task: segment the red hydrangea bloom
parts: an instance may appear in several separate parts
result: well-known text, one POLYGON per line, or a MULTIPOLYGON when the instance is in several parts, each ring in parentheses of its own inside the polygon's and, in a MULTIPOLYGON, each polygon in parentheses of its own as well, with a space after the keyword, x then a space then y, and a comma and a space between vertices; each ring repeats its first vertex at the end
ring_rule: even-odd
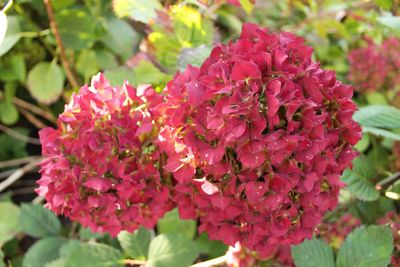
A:
POLYGON ((165 89, 166 101, 157 108, 164 115, 165 125, 160 134, 160 148, 169 156, 165 169, 173 173, 176 183, 174 195, 182 218, 200 218, 199 230, 208 232, 210 238, 222 240, 232 246, 238 241, 246 248, 257 251, 262 258, 275 252, 277 244, 298 244, 306 238, 311 238, 314 227, 319 224, 324 213, 337 205, 338 193, 342 185, 339 178, 342 172, 356 155, 351 147, 360 140, 361 129, 351 118, 357 106, 352 102, 352 87, 337 81, 333 71, 324 71, 311 58, 312 48, 306 46, 301 38, 286 32, 275 34, 253 24, 244 24, 240 38, 234 43, 216 46, 200 68, 190 67, 170 81, 165 89))
POLYGON ((45 128, 40 133, 40 137, 44 159, 41 165, 41 178, 37 183, 41 186, 35 191, 47 200, 46 207, 58 214, 62 214, 89 227, 94 231, 109 232, 113 237, 123 230, 134 231, 140 224, 151 229, 171 206, 168 187, 163 184, 157 167, 159 156, 155 146, 158 126, 153 119, 153 108, 163 100, 150 86, 140 86, 136 89, 126 83, 121 87, 112 87, 101 73, 92 79, 91 86, 83 86, 77 95, 73 95, 70 103, 65 107, 65 111, 59 116, 57 129, 45 128))
POLYGON ((386 224, 390 225, 394 238, 394 251, 392 255, 391 261, 391 265, 395 267, 400 267, 400 214, 399 214, 394 211, 389 211, 383 218, 379 219, 378 223, 381 224, 386 224))
POLYGON ((375 91, 387 89, 392 90, 400 86, 400 40, 393 37, 389 37, 380 45, 374 44, 372 41, 368 40, 368 45, 354 50, 350 52, 348 58, 350 67, 348 77, 358 91, 375 91))

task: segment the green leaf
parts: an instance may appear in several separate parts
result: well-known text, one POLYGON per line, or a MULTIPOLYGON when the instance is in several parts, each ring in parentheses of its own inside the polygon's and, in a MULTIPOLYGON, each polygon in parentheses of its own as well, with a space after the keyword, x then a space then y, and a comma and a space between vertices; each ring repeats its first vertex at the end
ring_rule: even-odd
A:
POLYGON ((20 224, 23 231, 28 234, 35 237, 43 237, 52 235, 56 235, 60 232, 61 228, 61 224, 57 217, 49 210, 40 205, 27 204, 23 204, 21 207, 20 224))
POLYGON ((376 190, 374 185, 370 180, 375 177, 376 174, 372 164, 371 164, 367 158, 363 156, 360 156, 353 160, 353 165, 352 169, 346 169, 342 175, 341 180, 347 184, 347 188, 358 198, 365 201, 371 201, 375 200, 379 198, 379 192, 376 190))
POLYGON ((225 255, 227 251, 228 248, 229 247, 220 241, 216 240, 210 240, 207 234, 208 233, 202 233, 196 238, 195 243, 199 250, 201 254, 206 254, 210 258, 216 258, 225 255))
POLYGON ((249 16, 249 13, 250 15, 253 9, 254 4, 251 2, 249 1, 251 0, 239 0, 239 1, 243 8, 249 16))
POLYGON ((168 267, 172 266, 177 267, 186 267, 191 265, 198 255, 198 251, 193 241, 192 241, 183 235, 174 233, 168 234, 162 234, 153 239, 150 245, 149 250, 147 265, 147 267, 168 267))
POLYGON ((95 50, 97 62, 100 69, 109 69, 116 68, 118 65, 118 63, 114 54, 104 49, 98 49, 100 50, 95 50))
POLYGON ((353 119, 359 123, 363 126, 368 127, 372 127, 394 129, 400 129, 400 110, 394 107, 389 106, 385 105, 372 105, 370 106, 362 107, 354 114, 353 119))
POLYGON ((7 16, 7 27, 5 36, 1 44, 0 45, 0 56, 4 55, 5 54, 20 40, 21 36, 20 32, 21 32, 20 26, 19 24, 19 20, 17 16, 7 16))
POLYGON ((375 3, 380 7, 384 9, 388 10, 392 7, 393 3, 393 0, 374 0, 375 3))
POLYGON ((76 64, 76 69, 84 78, 86 84, 89 81, 91 76, 95 74, 99 71, 96 54, 94 50, 88 49, 84 49, 86 50, 82 50, 78 57, 76 64))
POLYGON ((118 236, 118 239, 126 255, 126 256, 130 257, 134 259, 145 260, 148 254, 149 247, 153 234, 150 230, 140 227, 134 233, 130 233, 126 231, 122 231, 118 236))
POLYGON ((28 87, 32 96, 39 102, 45 104, 49 104, 54 102, 58 99, 62 92, 64 84, 64 75, 61 67, 54 62, 51 63, 43 62, 38 64, 29 72, 27 81, 28 87))
POLYGON ((333 252, 331 248, 327 244, 321 240, 315 239, 310 240, 306 240, 301 244, 296 246, 292 246, 292 256, 295 263, 297 267, 318 267, 322 266, 327 267, 335 267, 333 252))
MULTIPOLYGON (((26 147, 27 143, 20 140, 18 140, 6 134, 0 134, 0 160, 4 160, 24 157, 28 155, 26 151, 26 147)), ((26 135, 30 134, 28 130, 23 128, 13 128, 13 130, 15 130, 22 134, 26 135)))
POLYGON ((65 266, 72 267, 106 267, 123 266, 118 263, 122 260, 122 255, 120 251, 110 246, 104 244, 98 243, 82 243, 78 246, 74 247, 68 256, 66 260, 65 266))
POLYGON ((70 48, 76 50, 81 50, 86 48, 90 48, 96 40, 94 33, 95 31, 95 19, 89 14, 82 10, 74 9, 65 9, 56 14, 56 20, 60 35, 64 45, 66 48, 70 48))
POLYGON ((0 249, 0 267, 6 267, 6 266, 3 260, 4 256, 4 254, 0 249))
POLYGON ((129 59, 133 54, 135 47, 137 47, 139 43, 140 37, 132 28, 128 23, 120 19, 116 18, 110 18, 106 20, 106 28, 107 34, 102 38, 102 42, 112 51, 117 54, 121 56, 123 60, 129 59))
POLYGON ((180 233, 191 239, 195 236, 196 232, 196 222, 192 220, 184 220, 179 218, 179 214, 177 209, 173 209, 173 210, 165 214, 163 218, 158 221, 157 226, 158 232, 163 234, 170 233, 180 233))
POLYGON ((150 62, 148 61, 142 60, 134 69, 136 79, 135 84, 135 85, 144 84, 151 84, 155 87, 159 86, 160 87, 164 87, 164 86, 168 81, 171 77, 171 76, 162 72, 155 66, 150 62))
POLYGON ((123 67, 119 67, 105 70, 104 73, 107 78, 112 86, 120 86, 122 85, 124 81, 128 81, 132 85, 136 83, 136 80, 134 70, 131 69, 127 67, 121 66, 123 67))
POLYGON ((183 48, 178 58, 178 67, 181 72, 185 70, 187 65, 197 66, 197 67, 201 66, 205 59, 210 55, 211 49, 211 48, 204 45, 203 45, 193 48, 183 48))
POLYGON ((102 238, 107 235, 105 233, 101 233, 91 232, 93 231, 89 228, 85 228, 81 227, 79 231, 79 235, 81 239, 88 239, 86 240, 93 239, 98 239, 102 238))
POLYGON ((400 27, 400 17, 398 16, 392 16, 387 15, 385 16, 381 16, 377 18, 377 21, 383 25, 395 31, 399 31, 400 27))
POLYGON ((393 236, 389 226, 379 226, 373 225, 366 227, 360 227, 353 231, 348 235, 338 253, 337 264, 338 267, 367 267, 372 266, 381 267, 387 266, 390 260, 391 254, 393 250, 393 236))
POLYGON ((18 120, 19 118, 19 114, 17 109, 13 103, 8 101, 6 102, 0 102, 0 121, 5 124, 7 125, 11 125, 15 124, 18 120))
POLYGON ((368 133, 364 133, 362 136, 362 138, 355 146, 355 147, 359 152, 363 152, 368 148, 370 144, 370 140, 369 135, 368 133))
POLYGON ((373 105, 387 105, 388 103, 387 99, 386 98, 382 93, 378 92, 368 92, 365 94, 368 104, 373 105))
POLYGON ((162 10, 162 6, 159 1, 155 0, 145 0, 147 1, 139 0, 113 0, 113 6, 114 10, 117 16, 122 17, 128 16, 134 20, 142 22, 146 24, 153 20, 157 18, 156 10, 162 10))
POLYGON ((38 241, 32 246, 29 249, 24 257, 22 267, 40 267, 44 266, 48 263, 58 258, 59 256, 59 250, 61 246, 65 243, 65 239, 58 237, 47 237, 38 241))
POLYGON ((68 267, 65 265, 66 261, 64 258, 60 258, 55 260, 54 260, 47 263, 44 267, 68 267))
POLYGON ((365 133, 369 133, 386 138, 388 138, 392 140, 400 141, 400 134, 395 133, 387 130, 373 127, 363 127, 362 130, 365 133))
POLYGON ((20 214, 20 210, 17 206, 10 202, 1 201, 0 204, 1 215, 0 218, 0 247, 5 243, 13 238, 16 233, 20 230, 19 223, 18 219, 20 214))
POLYGON ((4 39, 6 33, 7 27, 7 18, 4 12, 0 11, 0 48, 1 46, 1 45, 4 39))

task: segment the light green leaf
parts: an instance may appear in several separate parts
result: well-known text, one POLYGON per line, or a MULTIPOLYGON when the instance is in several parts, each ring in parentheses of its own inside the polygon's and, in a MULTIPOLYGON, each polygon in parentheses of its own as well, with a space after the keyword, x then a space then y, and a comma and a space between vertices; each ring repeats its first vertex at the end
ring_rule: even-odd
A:
POLYGON ((136 79, 135 84, 135 85, 144 84, 151 84, 155 87, 159 86, 162 87, 166 84, 171 77, 171 76, 162 72, 155 66, 150 62, 148 61, 142 60, 134 69, 136 79))
POLYGON ((18 218, 19 218, 20 210, 17 206, 10 202, 1 201, 0 204, 1 215, 0 218, 0 247, 6 242, 13 238, 16 233, 20 230, 18 218))
POLYGON ((76 66, 77 71, 84 77, 86 83, 89 81, 91 76, 95 74, 99 71, 96 54, 94 50, 88 49, 84 49, 86 50, 82 50, 78 57, 77 61, 76 66))
POLYGON ((367 100, 370 105, 387 105, 388 103, 386 98, 382 93, 378 92, 369 92, 365 94, 367 100))
POLYGON ((355 147, 359 152, 363 152, 368 148, 370 144, 370 140, 369 135, 368 133, 364 133, 362 136, 362 138, 355 146, 355 147))
POLYGON ((163 218, 158 221, 157 226, 158 232, 163 234, 170 233, 179 233, 184 235, 191 239, 195 236, 196 232, 196 222, 192 220, 184 220, 179 218, 179 214, 177 209, 173 209, 173 210, 165 214, 163 218))
POLYGON ((145 0, 147 1, 139 0, 113 0, 113 6, 114 10, 117 16, 122 17, 128 16, 134 20, 142 22, 146 24, 153 20, 157 18, 156 10, 162 10, 162 6, 159 1, 155 0, 145 0))
POLYGON ((315 239, 310 240, 306 240, 301 244, 296 246, 292 246, 292 256, 295 263, 297 267, 318 267, 322 266, 327 267, 335 267, 333 252, 331 248, 327 244, 321 240, 315 239))
POLYGON ((116 18, 110 18, 106 20, 107 34, 102 38, 102 42, 112 51, 117 54, 121 56, 123 60, 126 60, 133 55, 133 53, 138 45, 140 37, 133 29, 128 23, 123 20, 116 18))
POLYGON ((373 127, 363 127, 362 129, 364 133, 369 133, 374 134, 374 135, 383 137, 388 138, 392 140, 400 141, 400 134, 395 133, 387 130, 373 127))
POLYGON ((131 85, 135 84, 136 80, 135 74, 133 70, 127 67, 121 66, 123 67, 119 67, 105 70, 104 73, 107 78, 112 86, 120 86, 122 85, 124 81, 128 81, 131 85))
POLYGON ((70 48, 75 50, 79 50, 89 48, 93 45, 96 40, 94 35, 95 29, 95 19, 91 15, 87 13, 82 10, 74 9, 65 9, 56 14, 56 20, 60 35, 64 45, 66 48, 70 48))
POLYGON ((79 231, 79 235, 81 239, 88 239, 86 240, 93 239, 98 239, 102 238, 107 235, 105 233, 101 233, 91 232, 93 231, 89 228, 85 228, 81 227, 79 231))
POLYGON ((101 70, 108 69, 116 68, 118 65, 118 63, 114 54, 104 49, 95 50, 98 65, 101 70))
POLYGON ((118 236, 118 239, 126 255, 134 259, 145 260, 148 254, 149 247, 153 234, 150 230, 140 227, 134 233, 130 233, 126 231, 122 231, 118 236))
POLYGON ((400 29, 400 17, 398 16, 393 16, 385 15, 387 16, 382 16, 377 18, 378 22, 387 27, 395 31, 399 31, 400 29))
POLYGON ((239 0, 239 1, 243 8, 249 16, 249 13, 250 15, 253 9, 254 4, 251 2, 249 1, 251 0, 239 0))
POLYGON ((4 256, 4 254, 0 249, 0 267, 6 267, 5 264, 3 260, 4 256))
POLYGON ((338 267, 371 267, 369 266, 383 267, 387 266, 390 260, 391 254, 393 250, 393 236, 389 226, 379 226, 373 225, 366 227, 360 227, 353 231, 348 235, 338 253, 337 264, 338 267))
POLYGON ((14 54, 11 58, 10 60, 6 61, 0 69, 0 79, 4 81, 25 81, 26 73, 26 67, 24 58, 22 54, 14 54))
POLYGON ((375 200, 379 198, 379 192, 376 190, 374 185, 370 180, 375 177, 376 174, 372 164, 369 161, 365 156, 360 156, 353 160, 353 165, 352 169, 346 169, 342 175, 341 180, 347 184, 347 188, 358 198, 365 201, 371 201, 375 200))
POLYGON ((17 16, 7 16, 7 27, 5 36, 1 44, 0 45, 0 56, 4 55, 5 54, 19 41, 21 37, 20 33, 21 31, 19 23, 19 20, 17 16))
POLYGON ((30 247, 23 260, 22 267, 40 267, 44 266, 48 263, 58 258, 59 256, 59 250, 62 245, 67 241, 59 237, 46 237, 36 242, 34 245, 30 247))
POLYGON ((375 3, 380 7, 384 9, 388 10, 392 7, 393 3, 393 0, 374 0, 375 3))
POLYGON ((104 244, 98 243, 83 243, 78 246, 74 247, 68 256, 66 260, 65 266, 72 267, 108 267, 121 266, 123 265, 118 263, 122 260, 122 255, 120 251, 110 246, 104 244))
POLYGON ((0 121, 5 124, 8 125, 12 125, 16 123, 18 121, 19 115, 18 111, 14 104, 12 102, 6 101, 8 102, 0 102, 0 121))
POLYGON ((185 70, 187 65, 197 66, 197 67, 201 66, 205 59, 210 55, 211 49, 211 48, 204 45, 203 45, 193 48, 186 48, 182 49, 180 54, 178 58, 178 67, 181 72, 185 70))
POLYGON ((1 46, 1 45, 4 39, 6 33, 7 27, 7 18, 4 12, 0 11, 0 48, 1 46))
POLYGON ((393 129, 400 129, 400 110, 394 107, 389 106, 385 105, 372 105, 370 106, 362 107, 354 114, 353 119, 359 123, 363 126, 370 127, 384 128, 393 129))
POLYGON ((64 258, 63 258, 59 258, 57 259, 47 263, 44 267, 68 267, 65 265, 66 261, 64 258))
POLYGON ((198 255, 198 251, 193 241, 192 241, 183 235, 174 233, 166 234, 159 235, 153 239, 150 245, 148 258, 147 267, 186 267, 191 265, 198 255))
POLYGON ((44 62, 38 64, 29 72, 27 81, 28 87, 32 96, 39 102, 45 104, 49 104, 54 102, 58 99, 62 92, 64 84, 64 75, 61 67, 54 62, 50 63, 44 62))
POLYGON ((32 236, 37 237, 43 237, 53 235, 57 235, 61 229, 61 224, 57 217, 49 210, 40 205, 24 204, 21 206, 20 223, 21 227, 24 232, 32 236))

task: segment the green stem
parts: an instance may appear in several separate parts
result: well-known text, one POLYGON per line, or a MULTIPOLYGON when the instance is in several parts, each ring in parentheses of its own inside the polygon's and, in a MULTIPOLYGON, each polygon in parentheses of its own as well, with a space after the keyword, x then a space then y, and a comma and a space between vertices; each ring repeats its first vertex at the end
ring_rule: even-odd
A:
POLYGON ((11 8, 13 4, 13 0, 9 0, 7 4, 6 4, 2 10, 3 13, 5 13, 11 8))

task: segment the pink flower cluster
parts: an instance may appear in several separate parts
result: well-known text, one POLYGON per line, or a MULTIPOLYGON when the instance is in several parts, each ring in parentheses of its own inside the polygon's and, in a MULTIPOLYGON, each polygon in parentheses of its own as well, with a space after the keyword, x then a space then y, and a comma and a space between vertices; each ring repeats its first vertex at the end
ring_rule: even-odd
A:
POLYGON ((351 99, 353 91, 351 87, 336 80, 334 71, 323 71, 318 63, 311 61, 312 48, 306 46, 301 38, 286 32, 275 34, 253 24, 244 24, 240 38, 234 43, 216 46, 200 68, 190 67, 170 81, 165 90, 166 102, 157 107, 158 111, 165 116, 159 138, 160 148, 168 157, 164 170, 173 173, 176 182, 173 197, 178 206, 181 217, 187 219, 200 218, 200 231, 206 231, 212 239, 222 240, 232 246, 238 241, 245 247, 258 252, 261 257, 271 255, 279 244, 298 244, 306 238, 311 238, 314 227, 319 224, 324 213, 336 206, 341 183, 339 178, 342 172, 356 155, 352 148, 360 139, 361 128, 351 119, 356 107, 351 99))
POLYGON ((361 91, 374 91, 393 90, 400 86, 400 40, 394 37, 390 37, 384 41, 381 45, 374 44, 372 41, 368 41, 368 45, 351 51, 348 58, 350 66, 348 78, 354 85, 356 90, 361 91))
POLYGON ((103 75, 99 74, 92 79, 91 86, 83 86, 77 95, 73 95, 71 103, 65 107, 65 111, 59 117, 57 129, 45 128, 40 133, 43 155, 45 159, 41 164, 41 178, 37 183, 41 186, 35 191, 47 200, 46 206, 57 214, 62 214, 89 227, 94 231, 108 232, 114 237, 122 230, 133 231, 141 225, 152 228, 165 212, 172 208, 168 187, 162 182, 157 165, 160 159, 156 146, 158 127, 153 118, 153 108, 163 100, 150 86, 141 86, 136 89, 126 83, 121 87, 112 87, 103 75))
MULTIPOLYGON (((240 0, 226 0, 227 2, 227 3, 237 6, 241 6, 240 0)), ((251 1, 254 5, 255 1, 256 0, 250 0, 250 3, 251 1)))

